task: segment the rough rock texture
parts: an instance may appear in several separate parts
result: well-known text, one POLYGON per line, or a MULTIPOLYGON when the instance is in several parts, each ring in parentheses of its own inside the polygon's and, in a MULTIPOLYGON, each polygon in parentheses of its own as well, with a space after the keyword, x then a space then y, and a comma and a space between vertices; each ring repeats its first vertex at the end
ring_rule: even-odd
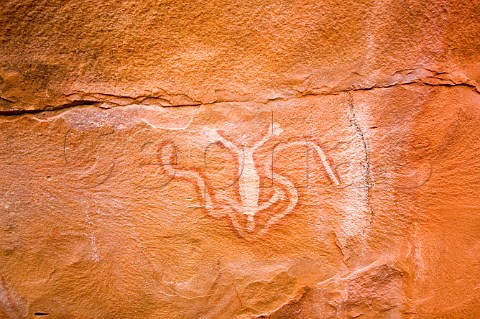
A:
POLYGON ((0 12, 0 318, 193 318, 410 318, 480 318, 480 36, 480 2, 455 0, 295 1, 90 1, 2 0, 0 12))

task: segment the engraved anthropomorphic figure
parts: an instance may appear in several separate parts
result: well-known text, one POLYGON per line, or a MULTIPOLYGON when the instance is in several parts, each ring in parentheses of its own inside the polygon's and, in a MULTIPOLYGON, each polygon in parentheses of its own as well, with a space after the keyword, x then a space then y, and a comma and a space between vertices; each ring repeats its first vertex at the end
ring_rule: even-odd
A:
MULTIPOLYGON (((255 215, 261 211, 267 209, 278 200, 278 187, 274 196, 263 205, 259 205, 260 191, 260 177, 258 173, 254 159, 254 153, 268 141, 273 137, 267 134, 260 140, 250 147, 246 146, 240 148, 225 138, 215 130, 207 130, 203 133, 214 141, 222 144, 235 154, 238 160, 238 188, 240 199, 240 203, 236 203, 231 199, 221 194, 218 195, 229 203, 231 207, 238 212, 247 216, 247 231, 252 232, 255 228, 255 215)), ((269 129, 274 137, 281 134, 282 130, 278 124, 273 124, 269 129)), ((291 199, 296 205, 297 198, 296 193, 291 199)))
MULTIPOLYGON (((265 134, 261 139, 250 146, 238 146, 226 138, 217 130, 205 128, 203 134, 212 143, 219 143, 226 147, 238 160, 238 178, 235 183, 238 187, 239 202, 221 191, 217 191, 213 195, 213 190, 208 187, 202 174, 192 170, 180 170, 171 168, 172 149, 167 146, 161 148, 161 160, 166 172, 173 177, 185 179, 193 183, 198 187, 202 194, 205 209, 210 216, 219 217, 228 215, 237 232, 244 238, 263 236, 272 225, 292 211, 298 202, 298 193, 293 183, 284 176, 273 171, 272 161, 266 161, 263 167, 263 174, 272 178, 273 194, 266 202, 260 203, 261 180, 254 157, 256 151, 275 136, 279 136, 283 131, 277 123, 272 123, 269 128, 270 134, 265 134), (265 224, 258 227, 256 221, 256 215, 270 208, 279 209, 269 215, 272 215, 265 224), (228 208, 214 204, 213 197, 227 204, 228 208), (242 226, 240 218, 243 214, 246 218, 246 226, 242 226)), ((313 144, 313 148, 320 158, 327 174, 335 185, 340 185, 339 180, 334 173, 323 150, 317 144, 313 144)), ((275 148, 276 153, 290 147, 299 146, 306 147, 306 141, 280 144, 275 148)))

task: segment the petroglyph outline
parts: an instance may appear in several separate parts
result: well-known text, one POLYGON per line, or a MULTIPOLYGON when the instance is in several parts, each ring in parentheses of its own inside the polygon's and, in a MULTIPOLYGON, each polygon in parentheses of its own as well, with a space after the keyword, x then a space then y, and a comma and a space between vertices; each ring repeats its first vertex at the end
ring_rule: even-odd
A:
MULTIPOLYGON (((274 189, 274 194, 267 200, 261 204, 259 203, 260 193, 260 176, 257 171, 253 154, 274 136, 280 135, 283 131, 278 124, 272 123, 269 128, 273 136, 265 135, 250 147, 243 145, 239 147, 229 140, 216 130, 207 128, 204 133, 215 141, 206 147, 219 142, 237 156, 239 176, 233 184, 238 184, 238 190, 240 198, 240 203, 225 195, 221 192, 222 188, 216 188, 217 193, 213 194, 214 187, 208 187, 205 176, 201 173, 191 169, 187 170, 175 169, 171 168, 172 151, 175 147, 173 142, 159 148, 159 156, 166 173, 178 178, 185 179, 197 186, 203 201, 203 207, 212 217, 219 217, 228 216, 233 226, 241 237, 248 238, 263 236, 273 224, 292 212, 298 202, 298 193, 294 184, 284 176, 275 172, 273 166, 273 161, 266 161, 263 167, 265 176, 271 175, 272 184, 274 189), (280 209, 272 215, 263 226, 257 227, 255 217, 259 213, 278 204, 286 203, 286 208, 280 205, 280 209), (246 227, 242 226, 239 220, 239 215, 243 215, 247 217, 246 227), (215 205, 218 198, 228 204, 226 209, 220 205, 215 205), (166 150, 167 145, 172 145, 170 151, 166 150)), ((311 142, 314 151, 319 157, 328 177, 335 186, 341 185, 341 180, 335 173, 326 154, 318 144, 311 142)), ((290 147, 305 146, 308 153, 308 143, 295 141, 282 144, 278 142, 272 153, 272 157, 276 148, 278 153, 290 147)))
MULTIPOLYGON (((97 176, 104 175, 100 180, 92 185, 85 186, 81 187, 75 186, 71 186, 72 188, 79 189, 89 189, 94 188, 103 184, 109 179, 113 176, 113 172, 115 167, 115 163, 113 160, 106 170, 103 170, 102 174, 97 174, 97 176)), ((80 175, 80 177, 76 178, 74 182, 80 182, 85 179, 89 177, 94 175, 94 173, 98 168, 99 164, 99 157, 96 157, 93 165, 82 173, 76 174, 69 172, 65 174, 68 176, 77 175, 77 177, 80 175)), ((64 164, 68 166, 69 162, 67 155, 67 144, 68 136, 72 129, 68 128, 64 134, 63 143, 63 154, 64 164)), ((106 134, 101 134, 101 136, 112 135, 115 132, 111 132, 106 134)))

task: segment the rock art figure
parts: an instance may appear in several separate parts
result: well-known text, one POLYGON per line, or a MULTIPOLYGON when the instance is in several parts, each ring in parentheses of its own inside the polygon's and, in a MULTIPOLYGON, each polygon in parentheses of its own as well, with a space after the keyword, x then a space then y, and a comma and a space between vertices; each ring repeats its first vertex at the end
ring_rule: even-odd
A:
MULTIPOLYGON (((211 217, 218 217, 229 216, 233 226, 240 236, 248 239, 261 237, 268 231, 271 226, 287 215, 291 213, 297 204, 299 198, 297 190, 292 182, 284 176, 274 171, 272 161, 267 161, 263 166, 263 173, 272 179, 273 195, 267 200, 262 203, 260 202, 261 180, 254 158, 255 152, 275 136, 279 136, 283 131, 277 123, 273 123, 269 128, 271 135, 267 134, 251 146, 238 146, 226 138, 217 130, 206 128, 203 133, 213 143, 223 144, 238 160, 238 178, 235 183, 238 187, 239 200, 227 195, 224 190, 215 190, 209 186, 203 173, 192 169, 188 170, 175 169, 172 164, 175 160, 175 146, 171 143, 163 144, 160 148, 160 160, 166 174, 170 175, 171 179, 177 178, 186 180, 199 188, 203 201, 203 207, 211 217), (260 226, 257 222, 256 216, 267 210, 275 210, 269 212, 270 218, 260 226), (242 225, 241 216, 246 217, 246 222, 242 225)), ((298 146, 303 147, 311 145, 319 157, 328 177, 334 185, 340 185, 340 180, 336 175, 325 153, 319 145, 302 141, 296 141, 277 145, 273 151, 279 152, 288 148, 298 146)))

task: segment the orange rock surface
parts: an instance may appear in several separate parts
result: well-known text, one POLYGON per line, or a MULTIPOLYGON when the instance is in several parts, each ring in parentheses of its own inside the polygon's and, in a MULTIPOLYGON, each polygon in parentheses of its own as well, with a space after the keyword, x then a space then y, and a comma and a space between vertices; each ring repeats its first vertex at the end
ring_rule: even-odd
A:
POLYGON ((0 11, 0 318, 61 318, 276 319, 377 318, 394 319, 480 318, 480 5, 479 1, 335 1, 331 0, 275 1, 63 1, 3 0, 0 11))

